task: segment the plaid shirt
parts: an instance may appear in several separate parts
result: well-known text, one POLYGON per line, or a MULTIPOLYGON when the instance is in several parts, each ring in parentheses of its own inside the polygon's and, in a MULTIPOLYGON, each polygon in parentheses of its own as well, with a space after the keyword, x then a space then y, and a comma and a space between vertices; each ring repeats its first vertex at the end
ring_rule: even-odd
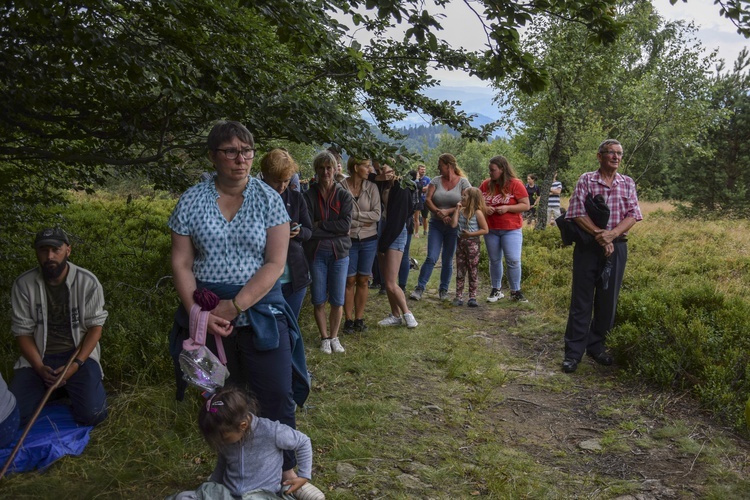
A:
POLYGON ((638 203, 635 184, 632 178, 616 173, 611 187, 606 185, 598 171, 588 172, 581 175, 577 183, 566 214, 566 219, 571 219, 587 215, 584 204, 586 197, 589 193, 594 196, 600 193, 611 210, 607 230, 611 230, 627 217, 633 217, 637 221, 643 220, 638 203))

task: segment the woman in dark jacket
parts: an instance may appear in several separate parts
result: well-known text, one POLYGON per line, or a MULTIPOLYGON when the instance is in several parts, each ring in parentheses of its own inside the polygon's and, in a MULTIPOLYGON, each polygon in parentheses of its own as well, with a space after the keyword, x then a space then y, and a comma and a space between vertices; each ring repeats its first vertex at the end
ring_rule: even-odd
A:
POLYGON ((378 256, 382 282, 385 286, 391 311, 387 317, 379 322, 379 326, 395 326, 404 325, 411 329, 419 325, 409 309, 403 290, 398 286, 398 275, 408 236, 407 221, 412 216, 412 193, 410 189, 402 186, 391 167, 384 164, 379 173, 374 179, 381 190, 381 197, 385 207, 379 227, 378 256))
POLYGON ((261 160, 261 177, 263 181, 281 195, 290 218, 290 237, 284 273, 280 279, 283 295, 298 319, 300 310, 308 286, 311 282, 309 269, 302 245, 305 241, 309 240, 312 234, 312 225, 303 194, 290 188, 290 181, 299 168, 297 164, 288 152, 278 147, 268 152, 261 160))
POLYGON ((343 353, 344 349, 338 337, 345 299, 345 289, 351 243, 349 235, 352 213, 352 198, 350 193, 334 180, 338 163, 335 158, 328 150, 318 154, 313 160, 313 165, 316 175, 316 180, 304 195, 312 223, 312 236, 304 245, 312 276, 311 298, 314 308, 314 315, 321 337, 321 350, 328 355, 332 352, 343 353), (330 303, 329 319, 326 318, 325 305, 326 301, 330 303), (326 323, 330 321, 330 330, 326 323))

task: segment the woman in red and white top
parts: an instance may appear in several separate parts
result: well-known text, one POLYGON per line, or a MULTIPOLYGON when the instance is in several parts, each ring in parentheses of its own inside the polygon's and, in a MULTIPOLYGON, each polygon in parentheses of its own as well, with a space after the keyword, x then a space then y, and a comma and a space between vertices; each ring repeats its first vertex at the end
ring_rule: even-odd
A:
POLYGON ((528 302, 520 290, 521 278, 521 261, 523 212, 530 209, 529 198, 523 182, 519 180, 507 159, 502 156, 495 156, 488 161, 489 179, 484 180, 480 186, 487 208, 487 221, 490 232, 484 236, 490 263, 490 273, 492 290, 486 301, 495 302, 504 296, 500 289, 503 275, 503 267, 502 260, 504 255, 508 271, 508 280, 511 292, 511 299, 520 302, 528 302))

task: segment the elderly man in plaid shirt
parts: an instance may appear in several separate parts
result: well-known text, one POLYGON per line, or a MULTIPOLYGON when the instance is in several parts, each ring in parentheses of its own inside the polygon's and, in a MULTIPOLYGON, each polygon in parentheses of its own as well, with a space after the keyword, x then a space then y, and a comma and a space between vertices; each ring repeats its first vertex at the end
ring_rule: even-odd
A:
POLYGON ((603 365, 611 365, 614 359, 605 349, 606 335, 613 326, 619 293, 627 260, 627 231, 638 221, 642 220, 634 180, 618 173, 623 154, 622 146, 617 140, 607 139, 599 145, 597 156, 600 166, 597 171, 584 173, 579 179, 569 204, 565 219, 571 219, 583 230, 594 236, 595 242, 588 245, 576 244, 573 255, 573 272, 571 302, 565 336, 565 357, 562 366, 564 372, 571 373, 575 371, 585 352, 596 362, 603 365), (588 195, 594 196, 602 194, 610 210, 610 218, 605 230, 598 228, 586 213, 585 202, 588 195), (606 258, 611 256, 612 267, 606 284, 602 282, 602 271, 606 258))

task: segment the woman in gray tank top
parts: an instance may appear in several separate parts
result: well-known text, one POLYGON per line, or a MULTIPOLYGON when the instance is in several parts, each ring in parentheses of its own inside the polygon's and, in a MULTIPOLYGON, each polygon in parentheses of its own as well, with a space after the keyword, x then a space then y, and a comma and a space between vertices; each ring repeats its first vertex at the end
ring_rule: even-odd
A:
POLYGON ((452 215, 461 199, 463 191, 472 186, 458 166, 455 157, 451 154, 445 153, 439 156, 438 167, 439 175, 434 177, 429 184, 425 204, 432 213, 429 223, 427 257, 421 268, 417 286, 409 298, 420 300, 431 275, 438 258, 441 257, 441 272, 439 290, 439 299, 448 300, 448 288, 452 275, 454 258, 458 237, 457 228, 452 227, 452 215))

